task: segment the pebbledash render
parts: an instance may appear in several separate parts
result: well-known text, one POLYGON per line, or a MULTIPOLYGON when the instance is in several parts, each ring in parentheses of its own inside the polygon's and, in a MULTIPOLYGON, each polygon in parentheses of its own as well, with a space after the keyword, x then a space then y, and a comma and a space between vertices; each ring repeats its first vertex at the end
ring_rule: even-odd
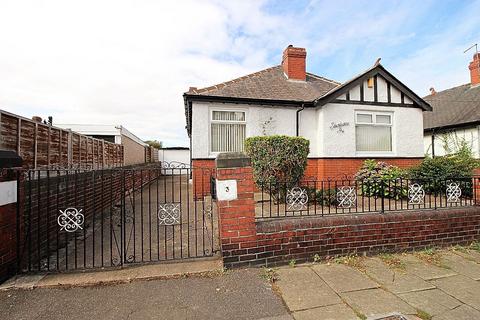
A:
POLYGON ((306 49, 290 46, 284 50, 282 64, 240 78, 202 89, 192 87, 184 95, 187 129, 191 142, 191 160, 194 167, 214 167, 214 159, 219 153, 243 151, 245 138, 252 136, 277 135, 302 136, 310 140, 310 150, 305 177, 319 180, 340 178, 353 175, 365 159, 378 159, 402 167, 414 165, 424 156, 423 135, 423 112, 431 110, 431 106, 391 74, 377 61, 375 65, 343 84, 306 72, 306 49))

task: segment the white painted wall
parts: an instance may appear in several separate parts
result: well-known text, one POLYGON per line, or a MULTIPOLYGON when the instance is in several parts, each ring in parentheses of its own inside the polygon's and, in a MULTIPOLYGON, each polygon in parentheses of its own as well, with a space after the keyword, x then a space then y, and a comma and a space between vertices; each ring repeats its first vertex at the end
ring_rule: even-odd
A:
POLYGON ((159 161, 162 162, 167 162, 169 163, 174 162, 183 163, 189 165, 190 165, 190 150, 188 149, 174 150, 176 149, 162 149, 158 151, 159 153, 159 161))
MULTIPOLYGON (((310 152, 309 157, 363 157, 367 156, 420 157, 424 156, 423 127, 423 116, 421 108, 407 107, 394 107, 331 103, 316 109, 305 109, 300 114, 300 120, 299 135, 310 140, 310 152), (393 152, 378 154, 356 153, 355 122, 354 116, 356 110, 391 112, 393 121, 393 152), (343 127, 344 133, 339 133, 337 129, 331 129, 331 123, 346 122, 350 125, 343 127)), ((267 135, 278 134, 296 136, 296 107, 266 106, 201 102, 194 102, 192 106, 192 159, 209 158, 215 159, 216 154, 209 153, 210 125, 210 110, 242 110, 246 112, 246 137, 264 135, 261 124, 270 119, 272 120, 266 131, 267 135)), ((386 93, 382 90, 378 90, 379 98, 386 99, 386 93)), ((351 93, 351 97, 359 92, 358 88, 354 88, 351 93)), ((386 83, 382 83, 379 88, 384 85, 386 91, 386 83)), ((365 82, 365 89, 369 89, 365 82)), ((400 103, 400 94, 397 95, 400 103)))
POLYGON ((320 157, 352 157, 381 156, 404 157, 423 157, 423 116, 421 108, 405 107, 393 107, 330 103, 322 107, 319 111, 319 131, 324 132, 320 139, 319 144, 323 146, 323 150, 317 155, 320 157), (388 112, 392 114, 393 123, 392 130, 392 147, 393 151, 388 153, 360 153, 356 152, 355 126, 355 111, 375 111, 388 112), (347 122, 348 126, 343 127, 344 132, 340 132, 336 129, 331 129, 331 123, 347 122))
POLYGON ((275 134, 284 135, 295 136, 296 132, 296 108, 292 107, 266 106, 220 103, 198 102, 192 102, 192 159, 205 158, 215 158, 216 154, 209 151, 210 129, 210 115, 212 110, 240 110, 246 112, 246 137, 264 135, 262 124, 268 120, 271 123, 265 127, 265 135, 271 135, 275 134))
MULTIPOLYGON (((476 158, 480 158, 480 126, 475 127, 467 128, 460 128, 451 130, 447 133, 439 133, 435 134, 435 155, 439 156, 443 156, 447 153, 444 147, 444 141, 447 140, 449 146, 454 150, 451 151, 455 152, 457 144, 464 139, 467 143, 472 149, 473 153, 476 158)), ((432 140, 431 133, 425 133, 424 138, 424 153, 432 156, 432 140)))

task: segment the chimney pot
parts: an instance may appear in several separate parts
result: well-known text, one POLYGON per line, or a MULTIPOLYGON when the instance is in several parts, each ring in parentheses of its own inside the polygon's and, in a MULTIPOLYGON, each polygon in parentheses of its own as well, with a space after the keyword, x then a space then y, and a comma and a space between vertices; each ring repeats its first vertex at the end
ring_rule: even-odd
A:
POLYGON ((435 95, 437 93, 435 89, 432 87, 429 89, 431 93, 431 95, 435 95))
POLYGON ((480 84, 480 52, 478 52, 473 55, 473 60, 470 62, 469 67, 471 79, 471 84, 472 86, 480 84))
POLYGON ((299 48, 292 46, 294 45, 289 45, 283 52, 282 64, 283 70, 288 79, 304 81, 306 80, 306 52, 305 48, 299 48))

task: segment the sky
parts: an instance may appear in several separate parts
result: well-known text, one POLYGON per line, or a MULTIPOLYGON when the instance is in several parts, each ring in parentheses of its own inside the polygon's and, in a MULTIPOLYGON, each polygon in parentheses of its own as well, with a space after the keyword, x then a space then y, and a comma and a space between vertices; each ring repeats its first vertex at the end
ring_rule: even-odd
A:
POLYGON ((468 64, 474 52, 462 52, 474 43, 480 43, 480 1, 424 0, 420 1, 394 0, 277 1, 257 0, 178 0, 174 1, 150 0, 57 0, 0 0, 0 108, 29 118, 34 115, 44 117, 53 116, 54 123, 121 124, 142 139, 158 139, 168 146, 188 146, 182 94, 191 86, 200 88, 225 81, 281 63, 282 50, 289 44, 307 49, 307 71, 342 82, 370 67, 380 56, 382 64, 398 78, 422 97, 433 87, 438 91, 469 82, 468 64))

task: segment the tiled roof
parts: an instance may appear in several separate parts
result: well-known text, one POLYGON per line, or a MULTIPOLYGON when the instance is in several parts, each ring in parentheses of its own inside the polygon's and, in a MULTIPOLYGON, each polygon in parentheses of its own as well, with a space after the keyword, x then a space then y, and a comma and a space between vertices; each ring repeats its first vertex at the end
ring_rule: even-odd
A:
POLYGON ((308 101, 312 101, 317 98, 322 96, 341 83, 308 73, 307 72, 306 81, 288 80, 284 74, 282 67, 279 65, 229 81, 221 83, 217 85, 205 88, 191 90, 186 94, 191 95, 212 96, 234 98, 264 99, 269 100, 308 101))
POLYGON ((433 112, 424 112, 424 129, 429 129, 447 126, 452 126, 465 124, 480 121, 480 85, 472 86, 469 84, 459 86, 426 96, 423 100, 427 101, 433 108, 433 112))

